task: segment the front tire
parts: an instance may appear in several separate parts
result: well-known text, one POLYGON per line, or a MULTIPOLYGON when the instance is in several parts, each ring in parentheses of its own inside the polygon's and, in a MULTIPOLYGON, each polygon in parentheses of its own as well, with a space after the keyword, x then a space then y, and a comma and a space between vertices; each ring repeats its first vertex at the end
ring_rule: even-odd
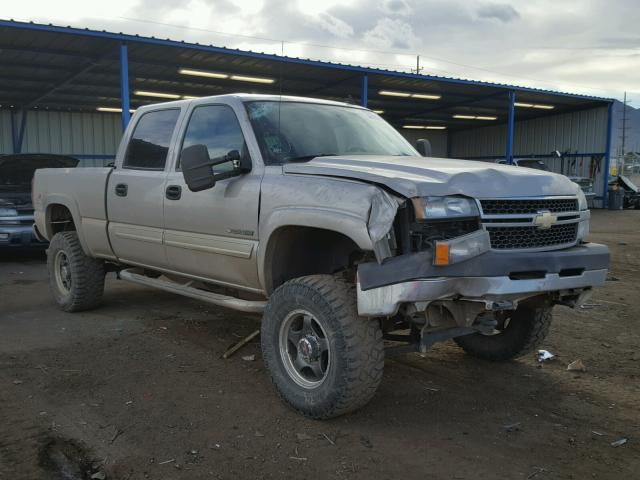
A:
POLYGON ((279 395, 286 403, 305 416, 316 419, 325 419, 348 413, 365 405, 373 396, 382 378, 384 363, 384 351, 381 329, 376 321, 357 316, 356 295, 353 285, 330 275, 313 275, 292 280, 277 288, 270 298, 264 313, 261 330, 261 344, 264 361, 279 395))
POLYGON ((467 353, 479 358, 492 361, 504 361, 523 356, 531 352, 539 346, 547 336, 552 320, 552 308, 530 308, 521 306, 512 313, 505 326, 495 334, 491 335, 476 333, 455 338, 455 342, 467 353))
POLYGON ((47 263, 50 289, 56 302, 61 309, 68 312, 75 312, 93 308, 99 304, 102 298, 104 287, 105 270, 103 262, 85 255, 75 231, 56 233, 51 240, 47 253, 47 263))

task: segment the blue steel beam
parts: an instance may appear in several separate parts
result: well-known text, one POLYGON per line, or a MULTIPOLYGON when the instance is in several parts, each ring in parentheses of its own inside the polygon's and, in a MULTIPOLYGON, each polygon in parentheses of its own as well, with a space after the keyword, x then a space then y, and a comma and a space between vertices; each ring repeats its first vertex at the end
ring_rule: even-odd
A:
POLYGON ((603 171, 603 184, 602 188, 603 204, 603 208, 607 208, 608 204, 608 185, 611 156, 612 133, 613 113, 613 101, 611 101, 608 106, 608 113, 607 122, 605 163, 603 171))
MULTIPOLYGON (((85 29, 13 21, 9 20, 0 20, 0 27, 39 31, 104 39, 122 42, 173 47, 228 55, 312 66, 379 75, 389 77, 417 79, 461 85, 477 86, 504 89, 505 85, 481 81, 477 81, 393 71, 352 65, 339 64, 328 62, 291 57, 284 57, 277 55, 230 49, 211 45, 196 44, 167 39, 163 39, 118 33, 85 29)), ((544 94, 594 101, 608 101, 609 99, 526 87, 512 86, 514 91, 544 94)))
POLYGON ((514 134, 515 112, 515 93, 512 89, 508 94, 509 105, 508 106, 507 138, 506 145, 506 154, 505 156, 507 164, 513 164, 513 146, 514 134))
POLYGON ((361 104, 363 107, 367 107, 368 101, 368 76, 369 75, 365 74, 362 76, 361 95, 361 104))
POLYGON ((130 99, 129 82, 128 59, 128 46, 124 41, 120 46, 120 76, 121 96, 122 120, 123 132, 126 128, 130 119, 130 99))

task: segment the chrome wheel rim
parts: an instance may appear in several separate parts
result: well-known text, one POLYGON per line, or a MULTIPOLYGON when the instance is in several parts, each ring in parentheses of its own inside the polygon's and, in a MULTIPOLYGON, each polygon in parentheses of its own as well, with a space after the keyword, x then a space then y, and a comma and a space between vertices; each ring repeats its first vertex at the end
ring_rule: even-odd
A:
POLYGON ((319 321, 308 311, 300 309, 290 312, 281 324, 279 336, 279 349, 281 358, 286 371, 294 382, 305 389, 314 389, 321 385, 326 378, 330 367, 330 348, 326 333, 319 321))
POLYGON ((71 270, 68 258, 64 251, 57 251, 54 261, 54 268, 56 283, 63 293, 67 294, 71 292, 72 281, 71 270))

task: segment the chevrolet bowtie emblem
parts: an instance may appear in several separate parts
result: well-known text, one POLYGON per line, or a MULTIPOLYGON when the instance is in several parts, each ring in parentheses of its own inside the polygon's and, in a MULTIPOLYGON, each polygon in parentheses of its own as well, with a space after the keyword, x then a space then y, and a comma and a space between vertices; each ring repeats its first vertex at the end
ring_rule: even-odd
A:
POLYGON ((558 219, 557 216, 548 211, 537 212, 539 214, 535 216, 533 222, 538 228, 543 229, 550 229, 553 225, 557 223, 558 219))

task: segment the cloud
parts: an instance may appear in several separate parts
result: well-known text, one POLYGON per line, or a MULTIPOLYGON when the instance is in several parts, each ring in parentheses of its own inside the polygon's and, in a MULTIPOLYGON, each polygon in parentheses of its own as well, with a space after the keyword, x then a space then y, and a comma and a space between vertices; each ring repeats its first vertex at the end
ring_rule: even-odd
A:
POLYGON ((385 0, 382 5, 382 10, 385 14, 396 15, 400 15, 404 16, 412 14, 412 9, 405 0, 385 0))
POLYGON ((410 46, 415 44, 416 37, 411 26, 407 23, 398 19, 382 18, 377 23, 374 28, 363 33, 363 39, 365 43, 376 48, 408 49, 410 46))
POLYGON ((336 37, 344 39, 353 35, 354 31, 351 26, 342 20, 328 13, 323 12, 315 19, 319 27, 325 30, 336 37))
POLYGON ((519 12, 512 6, 508 4, 496 3, 491 3, 480 6, 477 11, 478 16, 482 18, 498 20, 504 23, 507 23, 520 18, 519 12))

